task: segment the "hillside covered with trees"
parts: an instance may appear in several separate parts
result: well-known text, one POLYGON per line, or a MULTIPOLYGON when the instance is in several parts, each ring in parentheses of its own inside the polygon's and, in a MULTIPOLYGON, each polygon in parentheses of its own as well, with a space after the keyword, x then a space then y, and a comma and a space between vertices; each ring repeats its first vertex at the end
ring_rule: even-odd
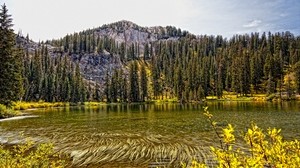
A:
MULTIPOLYGON (((181 102, 200 101, 209 96, 214 96, 221 98, 226 91, 241 96, 247 96, 258 93, 270 95, 284 95, 289 99, 300 93, 300 37, 289 32, 275 33, 253 33, 241 35, 236 35, 228 39, 221 36, 211 36, 205 35, 197 36, 172 26, 162 27, 141 27, 131 22, 122 21, 67 35, 59 39, 36 43, 30 40, 28 34, 25 38, 21 33, 14 35, 11 28, 13 20, 6 10, 2 9, 1 18, 1 36, 6 38, 1 38, 1 59, 6 60, 1 62, 1 90, 12 90, 18 86, 6 87, 9 83, 4 75, 8 68, 4 62, 10 60, 5 57, 11 53, 16 56, 15 67, 17 77, 11 77, 21 82, 13 100, 37 101, 41 100, 49 102, 73 102, 96 101, 119 102, 141 102, 149 100, 171 98, 181 102)), ((8 104, 4 99, 1 103, 8 104)))
POLYGON ((205 35, 197 36, 171 26, 165 27, 144 28, 127 21, 122 21, 98 28, 69 35, 59 40, 48 41, 47 43, 56 47, 55 50, 72 55, 79 54, 95 53, 100 55, 106 52, 118 57, 124 68, 118 69, 108 69, 105 74, 106 76, 102 82, 104 90, 102 97, 110 102, 143 101, 148 99, 175 98, 182 102, 199 101, 208 96, 216 96, 220 99, 223 95, 224 91, 233 92, 237 95, 245 96, 260 93, 270 95, 275 93, 280 95, 285 94, 287 98, 291 98, 300 92, 300 36, 294 36, 291 32, 273 33, 254 33, 242 35, 236 35, 229 39, 218 36, 209 36, 205 35), (131 29, 140 33, 133 33, 128 35, 128 31, 131 29), (123 29, 126 24, 131 24, 130 28, 123 29), (103 34, 103 30, 106 30, 106 34, 103 34), (146 32, 148 36, 142 35, 146 32), (138 37, 135 41, 133 37, 138 37))

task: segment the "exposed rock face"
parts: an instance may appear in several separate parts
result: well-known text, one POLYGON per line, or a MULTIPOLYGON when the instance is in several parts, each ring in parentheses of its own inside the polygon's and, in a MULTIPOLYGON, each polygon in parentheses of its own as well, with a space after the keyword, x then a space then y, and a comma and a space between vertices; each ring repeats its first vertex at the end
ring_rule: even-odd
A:
MULTIPOLYGON (((133 43, 138 46, 141 54, 143 53, 144 47, 145 44, 161 40, 177 40, 179 37, 175 35, 170 36, 166 27, 157 26, 155 27, 143 27, 139 26, 132 22, 123 20, 118 22, 107 25, 102 26, 91 30, 95 36, 104 37, 108 37, 115 40, 117 44, 124 43, 128 47, 133 43)), ((98 54, 71 54, 72 60, 79 63, 81 71, 85 79, 99 83, 100 85, 104 84, 104 80, 107 74, 111 75, 114 69, 123 69, 126 75, 127 71, 124 65, 121 61, 119 55, 111 53, 104 51, 104 53, 98 54)))
POLYGON ((17 35, 16 38, 16 43, 19 47, 20 46, 25 49, 30 53, 34 53, 34 52, 38 47, 39 49, 39 47, 38 43, 32 41, 27 39, 20 35, 17 35))
POLYGON ((87 54, 79 55, 75 54, 71 55, 73 61, 78 62, 82 73, 85 79, 97 82, 101 84, 102 84, 105 79, 106 74, 109 73, 110 76, 114 69, 123 69, 124 67, 122 64, 118 55, 115 55, 105 52, 101 54, 87 54))
POLYGON ((105 25, 96 29, 95 30, 96 34, 103 37, 107 36, 111 38, 115 39, 115 41, 120 43, 124 41, 127 45, 130 43, 134 43, 143 44, 159 40, 159 39, 163 38, 162 33, 163 35, 165 31, 166 33, 166 28, 160 27, 149 27, 151 28, 143 27, 139 26, 131 22, 127 21, 121 21, 119 22, 114 23, 107 25, 105 25))

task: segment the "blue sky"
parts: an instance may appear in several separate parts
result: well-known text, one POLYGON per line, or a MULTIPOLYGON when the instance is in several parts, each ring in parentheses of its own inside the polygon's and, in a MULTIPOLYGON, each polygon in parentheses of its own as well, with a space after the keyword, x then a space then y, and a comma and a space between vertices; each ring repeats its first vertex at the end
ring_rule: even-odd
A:
POLYGON ((23 34, 29 33, 30 37, 36 41, 58 38, 68 34, 86 29, 96 27, 121 20, 128 20, 136 23, 142 26, 153 26, 162 25, 160 26, 172 25, 188 31, 197 35, 205 34, 214 35, 222 35, 225 37, 230 37, 235 34, 241 34, 253 32, 260 32, 269 31, 273 32, 290 31, 296 35, 300 35, 300 0, 0 0, 0 4, 6 3, 10 13, 13 15, 14 29, 17 31, 22 30, 23 34))

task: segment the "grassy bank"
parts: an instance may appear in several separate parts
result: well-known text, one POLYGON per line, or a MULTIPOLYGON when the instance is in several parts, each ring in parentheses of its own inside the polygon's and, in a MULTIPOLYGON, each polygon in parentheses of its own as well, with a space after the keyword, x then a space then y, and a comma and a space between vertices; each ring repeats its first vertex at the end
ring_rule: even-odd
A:
POLYGON ((65 107, 70 105, 70 103, 60 102, 56 102, 50 103, 52 102, 46 102, 41 101, 37 102, 16 102, 14 103, 12 108, 14 109, 12 110, 23 110, 39 108, 43 108, 58 107, 65 107))
POLYGON ((65 107, 70 106, 70 103, 60 102, 55 102, 53 103, 40 101, 38 102, 17 102, 13 103, 12 107, 7 107, 4 105, 0 104, 0 119, 3 118, 7 118, 17 116, 23 114, 19 111, 21 110, 24 110, 42 108, 59 107, 65 107))
POLYGON ((22 114, 18 111, 14 110, 10 108, 8 108, 5 106, 1 104, 0 105, 0 119, 5 118, 7 118, 19 115, 22 114))
POLYGON ((216 96, 208 96, 207 95, 206 100, 211 100, 228 101, 264 101, 268 100, 265 98, 267 98, 267 94, 255 94, 243 95, 239 95, 233 92, 228 92, 224 91, 223 94, 224 95, 220 98, 219 98, 216 96))

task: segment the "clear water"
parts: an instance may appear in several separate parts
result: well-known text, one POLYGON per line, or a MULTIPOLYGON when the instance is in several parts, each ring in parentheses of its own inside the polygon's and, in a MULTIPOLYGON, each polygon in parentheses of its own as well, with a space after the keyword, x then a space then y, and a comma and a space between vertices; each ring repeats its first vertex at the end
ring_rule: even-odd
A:
MULTIPOLYGON (((188 105, 170 104, 163 104, 159 105, 147 104, 139 105, 105 105, 94 107, 78 107, 46 109, 31 111, 32 115, 38 115, 38 117, 29 118, 0 122, 0 141, 8 143, 14 143, 22 141, 27 137, 39 142, 52 141, 55 145, 57 150, 71 154, 75 165, 99 164, 119 163, 119 166, 127 162, 133 163, 139 165, 150 165, 159 166, 155 163, 170 164, 174 164, 180 160, 187 161, 193 158, 206 161, 209 159, 210 154, 208 150, 208 145, 217 145, 218 141, 203 113, 203 105, 187 104, 188 105)), ((247 129, 253 121, 260 127, 264 129, 271 127, 281 128, 283 136, 287 139, 300 139, 300 102, 285 102, 281 103, 263 102, 208 102, 209 111, 214 115, 214 119, 219 122, 222 127, 229 123, 233 124, 238 133, 247 129)))

